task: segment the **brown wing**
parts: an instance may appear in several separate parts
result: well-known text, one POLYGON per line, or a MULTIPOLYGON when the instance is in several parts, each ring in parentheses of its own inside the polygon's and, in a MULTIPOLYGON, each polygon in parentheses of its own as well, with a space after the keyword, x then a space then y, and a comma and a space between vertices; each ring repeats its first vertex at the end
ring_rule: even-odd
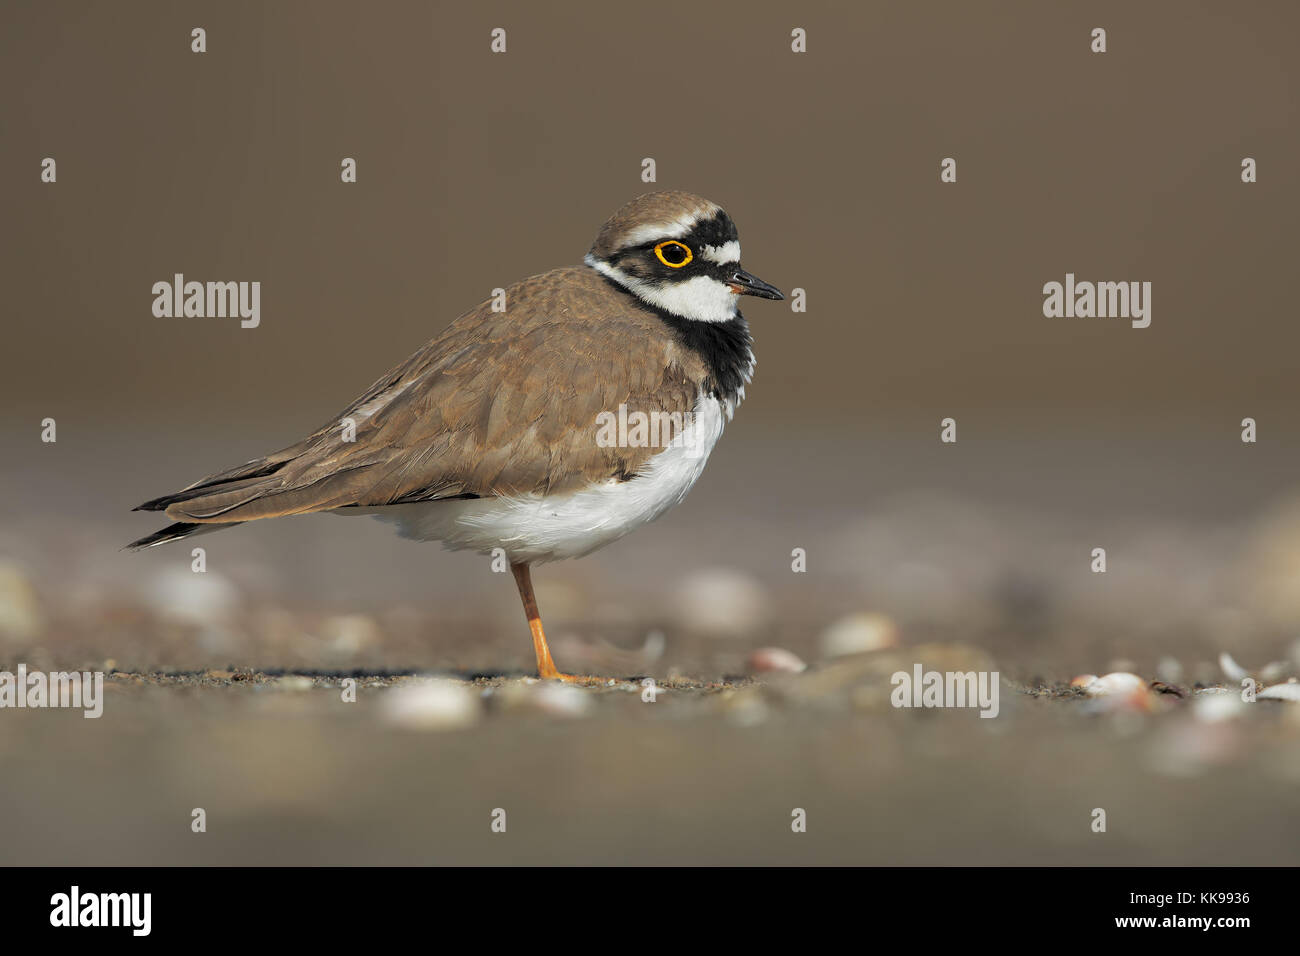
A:
POLYGON ((375 506, 443 498, 549 492, 601 480, 633 477, 659 447, 603 447, 597 441, 597 415, 625 403, 629 411, 692 412, 704 372, 700 360, 666 336, 658 318, 589 269, 576 266, 529 278, 506 290, 507 312, 496 313, 486 304, 458 318, 447 330, 377 382, 337 417, 294 446, 202 480, 177 493, 141 505, 185 523, 227 523, 355 506, 375 506), (355 423, 355 441, 344 441, 346 420, 355 423))

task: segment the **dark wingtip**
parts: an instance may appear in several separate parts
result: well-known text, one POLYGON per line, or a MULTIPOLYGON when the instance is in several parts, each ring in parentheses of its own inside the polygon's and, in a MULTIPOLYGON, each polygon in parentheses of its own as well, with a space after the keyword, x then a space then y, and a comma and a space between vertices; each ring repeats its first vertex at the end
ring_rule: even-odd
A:
MULTIPOLYGON (((203 526, 198 523, 177 522, 124 546, 124 550, 136 551, 155 546, 174 540, 185 537, 195 532, 203 526)), ((134 510, 142 510, 138 508, 134 510)))

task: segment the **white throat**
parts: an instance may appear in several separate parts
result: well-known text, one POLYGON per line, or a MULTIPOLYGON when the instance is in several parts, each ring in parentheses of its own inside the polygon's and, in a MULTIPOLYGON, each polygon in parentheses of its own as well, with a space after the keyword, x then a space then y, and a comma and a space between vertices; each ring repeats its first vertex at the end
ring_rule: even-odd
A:
POLYGON ((725 282, 705 276, 698 276, 685 281, 660 285, 629 275, 589 253, 584 260, 586 264, 649 304, 686 319, 714 323, 727 321, 736 318, 738 297, 725 282))

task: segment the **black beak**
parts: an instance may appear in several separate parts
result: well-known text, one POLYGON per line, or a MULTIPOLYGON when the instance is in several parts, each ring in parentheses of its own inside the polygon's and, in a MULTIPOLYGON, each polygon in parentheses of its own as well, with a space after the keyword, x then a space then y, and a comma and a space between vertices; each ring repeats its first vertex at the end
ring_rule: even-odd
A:
POLYGON ((780 290, 743 270, 737 268, 725 281, 739 295, 751 295, 774 300, 784 300, 784 295, 780 290))

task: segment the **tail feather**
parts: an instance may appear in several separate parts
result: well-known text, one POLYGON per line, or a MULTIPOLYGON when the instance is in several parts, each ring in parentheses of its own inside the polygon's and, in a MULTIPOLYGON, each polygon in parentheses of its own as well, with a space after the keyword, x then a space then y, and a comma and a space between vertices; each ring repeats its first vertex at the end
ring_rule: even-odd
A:
POLYGON ((195 535, 214 531, 233 526, 242 522, 233 522, 221 524, 210 524, 177 522, 124 546, 128 550, 137 551, 195 535))
POLYGON ((265 483, 262 475, 242 479, 219 482, 213 482, 192 486, 181 491, 149 500, 133 509, 135 511, 164 511, 174 504, 181 503, 211 496, 218 493, 232 492, 247 488, 257 488, 265 483))

